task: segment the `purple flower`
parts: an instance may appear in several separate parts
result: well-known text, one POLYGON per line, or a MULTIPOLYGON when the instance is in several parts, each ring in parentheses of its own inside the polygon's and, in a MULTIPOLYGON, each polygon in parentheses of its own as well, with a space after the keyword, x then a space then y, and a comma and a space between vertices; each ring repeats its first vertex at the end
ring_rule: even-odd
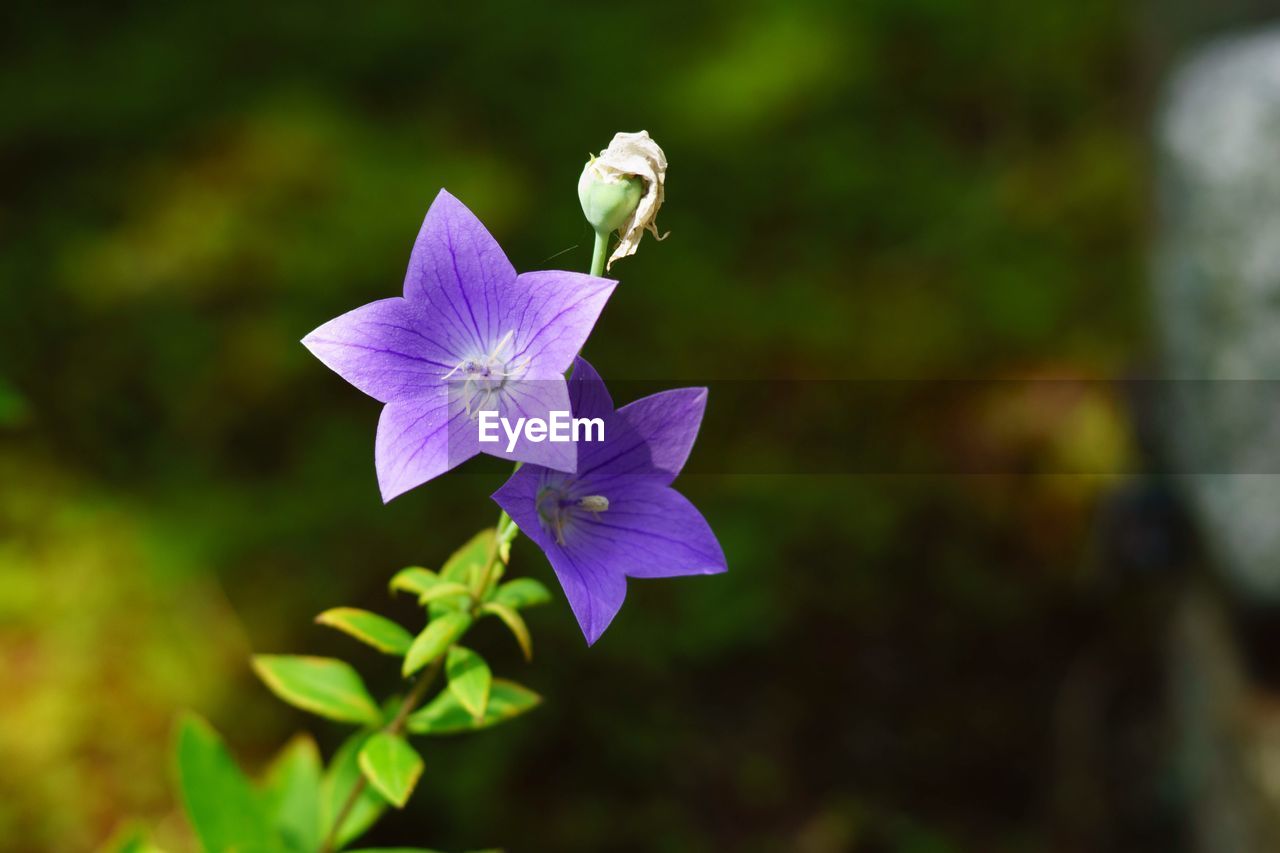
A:
POLYGON ((540 466, 524 465, 492 497, 548 556, 589 645, 597 641, 624 602, 626 577, 651 578, 726 572, 725 556, 713 532, 695 506, 669 486, 683 466, 695 440, 705 408, 706 388, 689 388, 667 391, 637 400, 616 411, 609 394, 595 369, 579 357, 568 385, 575 418, 600 418, 604 425, 604 441, 580 442, 577 474, 568 474, 540 466))
POLYGON ((495 409, 502 418, 547 418, 550 411, 567 411, 570 403, 564 374, 593 327, 617 282, 567 271, 541 271, 518 274, 482 223, 450 193, 442 189, 427 213, 412 252, 404 284, 404 296, 375 301, 328 322, 304 338, 302 343, 322 362, 365 393, 385 404, 378 424, 374 461, 384 502, 443 473, 483 451, 497 456, 570 472, 576 470, 577 454, 574 443, 521 441, 509 452, 506 442, 480 444, 476 420, 478 409, 495 409))

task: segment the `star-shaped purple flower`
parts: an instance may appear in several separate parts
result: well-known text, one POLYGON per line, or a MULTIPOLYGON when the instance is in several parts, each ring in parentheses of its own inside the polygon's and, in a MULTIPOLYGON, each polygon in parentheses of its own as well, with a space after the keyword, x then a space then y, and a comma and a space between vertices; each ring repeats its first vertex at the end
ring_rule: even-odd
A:
POLYGON ((481 452, 569 472, 576 471, 577 453, 574 443, 520 441, 510 452, 505 441, 481 444, 476 417, 480 409, 494 409, 501 418, 546 418, 550 412, 570 410, 564 374, 590 332, 617 282, 568 271, 537 271, 518 275, 495 240, 470 210, 442 189, 427 213, 412 252, 404 284, 404 296, 378 300, 329 321, 304 338, 302 343, 320 360, 360 390, 384 403, 375 441, 375 466, 385 502, 447 471, 481 452))
POLYGON ((683 466, 695 441, 705 408, 706 388, 688 388, 665 391, 633 402, 616 411, 605 385, 589 363, 578 357, 568 386, 575 418, 600 418, 604 424, 604 441, 580 442, 577 474, 568 474, 537 465, 524 465, 492 496, 526 535, 542 548, 558 577, 589 645, 596 642, 623 604, 627 578, 654 578, 726 572, 726 558, 713 532, 697 509, 670 485, 683 466))

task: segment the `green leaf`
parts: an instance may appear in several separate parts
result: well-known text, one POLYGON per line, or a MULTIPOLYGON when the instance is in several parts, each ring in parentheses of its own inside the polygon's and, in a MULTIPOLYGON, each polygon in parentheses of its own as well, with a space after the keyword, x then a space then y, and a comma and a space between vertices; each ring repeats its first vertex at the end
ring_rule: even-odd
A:
POLYGON ((452 554, 441 569, 442 579, 470 585, 475 577, 483 570, 496 546, 493 528, 488 528, 478 533, 467 543, 452 554))
POLYGON ((416 751, 401 737, 387 732, 377 732, 367 741, 359 753, 359 765, 366 778, 385 798, 398 808, 403 808, 412 792, 423 770, 423 761, 416 751))
POLYGON ((262 800, 238 767, 218 735, 206 721, 194 714, 187 714, 179 721, 176 747, 179 783, 187 816, 204 849, 208 851, 224 851, 232 849, 281 850, 280 840, 273 831, 262 800))
POLYGON ((380 712, 357 672, 345 662, 331 658, 285 655, 258 655, 253 657, 253 667, 263 681, 279 698, 299 708, 337 721, 375 725, 381 721, 380 712))
POLYGON ((434 572, 420 567, 411 567, 402 570, 393 577, 390 583, 392 591, 403 591, 412 593, 418 598, 421 605, 426 606, 430 605, 430 615, 435 616, 445 612, 464 610, 469 610, 471 603, 470 588, 457 581, 451 580, 446 581, 434 572))
POLYGON ((406 721, 407 730, 415 734, 442 735, 481 730, 513 718, 538 706, 542 700, 538 694, 514 682, 503 679, 494 679, 483 719, 478 722, 461 704, 451 690, 442 691, 429 703, 409 716, 406 721))
POLYGON ((434 618, 414 640, 405 658, 402 670, 404 676, 408 676, 440 657, 470 626, 472 619, 469 615, 464 613, 450 612, 434 618))
POLYGON ((465 589, 466 595, 458 594, 446 595, 436 598, 419 599, 427 606, 430 617, 436 618, 447 613, 469 611, 472 605, 471 593, 478 585, 478 579, 489 559, 494 545, 494 530, 486 529, 481 531, 449 557, 440 572, 440 580, 458 584, 465 589))
POLYGON ((348 607, 340 607, 327 610, 316 617, 316 622, 336 628, 384 653, 402 657, 407 651, 412 642, 413 636, 400 625, 384 617, 366 610, 348 607))
POLYGON ((263 798, 275 827, 290 849, 299 853, 308 853, 319 848, 321 841, 320 811, 322 763, 315 741, 307 733, 294 736, 278 754, 266 771, 263 783, 263 798))
POLYGON ((509 606, 493 601, 482 604, 480 609, 482 613, 492 614, 502 620, 511 632, 519 644, 526 661, 531 661, 533 652, 531 637, 526 624, 518 612, 509 606))
POLYGON ((488 703, 492 679, 491 670, 483 658, 478 654, 464 647, 455 646, 449 650, 446 665, 449 688, 464 708, 476 718, 482 719, 488 703))
POLYGON ((499 586, 493 598, 494 602, 516 609, 520 609, 548 603, 551 599, 551 595, 547 588, 540 582, 532 578, 517 578, 499 586))
POLYGON ((414 595, 419 595, 431 586, 439 582, 440 578, 436 573, 428 569, 420 567, 408 567, 395 574, 389 583, 391 592, 401 591, 410 593, 414 595))
POLYGON ((471 592, 469 587, 450 581, 441 581, 425 591, 419 597, 419 603, 425 605, 435 601, 453 596, 465 596, 464 604, 469 604, 471 592))
MULTIPOLYGON (((322 784, 321 801, 321 824, 323 828, 322 837, 326 837, 331 832, 338 815, 362 777, 362 772, 359 763, 359 754, 366 743, 372 736, 372 732, 360 731, 348 738, 333 757, 322 784)), ((387 805, 386 799, 372 787, 366 785, 336 836, 337 847, 342 847, 362 834, 375 823, 385 810, 387 805)))
POLYGON ((429 602, 427 608, 429 618, 434 619, 448 613, 469 613, 473 604, 469 590, 466 596, 455 595, 429 602))
MULTIPOLYGON (((437 850, 424 848, 417 848, 397 847, 395 848, 363 848, 359 850, 348 851, 348 853, 441 853, 437 850)), ((500 851, 493 851, 493 853, 500 853, 500 851)))

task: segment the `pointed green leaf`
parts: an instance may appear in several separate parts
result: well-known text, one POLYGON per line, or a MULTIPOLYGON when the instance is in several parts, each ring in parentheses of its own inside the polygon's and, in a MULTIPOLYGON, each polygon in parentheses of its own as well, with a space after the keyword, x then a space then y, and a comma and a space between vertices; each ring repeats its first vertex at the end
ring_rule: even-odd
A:
POLYGON ((482 613, 492 614, 502 620, 511 632, 519 644, 526 661, 531 661, 533 652, 531 637, 526 624, 518 612, 509 606, 493 601, 482 604, 480 609, 482 613))
MULTIPOLYGON (((323 828, 322 837, 327 837, 342 809, 362 776, 359 764, 359 753, 373 734, 367 731, 360 731, 351 736, 339 749, 332 759, 322 784, 321 801, 321 824, 323 828)), ((375 823, 385 810, 387 805, 386 799, 372 787, 366 785, 336 836, 337 847, 342 847, 362 834, 375 823)))
POLYGON ((474 602, 470 596, 469 590, 467 596, 455 595, 431 601, 426 605, 429 618, 433 619, 447 613, 456 612, 469 613, 474 602))
POLYGON ((419 595, 426 591, 429 587, 439 582, 440 578, 434 571, 420 567, 409 567, 399 571, 391 580, 389 584, 391 592, 402 591, 415 595, 419 595))
POLYGON ((488 703, 492 679, 490 668, 480 655, 464 647, 455 646, 449 650, 446 665, 449 688, 464 708, 476 718, 482 719, 488 703))
POLYGON ((442 735, 480 730, 513 718, 532 709, 541 703, 541 697, 534 692, 514 682, 503 679, 493 679, 489 699, 483 719, 478 723, 462 705, 451 690, 442 691, 429 703, 408 717, 406 723, 407 730, 415 734, 442 735))
POLYGON ((336 628, 384 653, 399 656, 406 653, 413 639, 412 635, 400 625, 384 617, 366 610, 347 607, 339 607, 327 610, 316 617, 316 622, 336 628))
POLYGON ((320 754, 314 740, 307 734, 299 734, 290 740, 268 767, 263 783, 263 798, 274 826, 290 850, 305 853, 318 849, 321 842, 320 805, 321 781, 323 770, 320 754))
POLYGON ((452 554, 441 569, 441 579, 469 585, 475 576, 481 572, 487 563, 496 545, 494 541, 494 530, 490 528, 478 533, 466 544, 452 554))
POLYGON ((443 655, 448 647, 464 634, 473 620, 467 613, 450 612, 434 618, 414 640, 405 658, 402 671, 406 677, 443 655))
POLYGON ((499 586, 493 598, 494 602, 505 605, 514 609, 520 609, 545 604, 551 600, 551 594, 542 583, 532 578, 517 578, 499 586))
POLYGON ((179 783, 187 816, 203 847, 211 852, 234 849, 279 850, 280 842, 272 828, 261 798, 240 770, 217 734, 208 723, 196 715, 188 714, 178 724, 176 747, 179 783))
POLYGON ((450 556, 441 569, 438 582, 449 582, 459 585, 447 593, 438 593, 423 595, 427 592, 425 588, 418 592, 420 603, 427 607, 430 617, 434 619, 446 613, 468 611, 472 605, 471 592, 473 581, 488 560, 493 538, 493 529, 488 529, 480 532, 450 556))
POLYGON ((469 589, 467 595, 452 595, 426 603, 429 618, 434 619, 448 613, 469 613, 473 603, 469 589))
POLYGON ((359 756, 359 765, 366 778, 385 798, 398 808, 403 808, 412 792, 423 770, 423 761, 416 751, 401 737, 387 732, 378 732, 369 739, 361 750, 359 756))
POLYGON ((433 571, 416 566, 412 566, 397 572, 390 584, 393 593, 397 590, 414 594, 421 606, 431 606, 431 615, 456 610, 471 610, 471 589, 456 581, 443 579, 433 571))
POLYGON ((470 604, 470 588, 464 585, 450 581, 441 581, 419 595, 419 603, 425 605, 435 601, 453 596, 464 596, 464 604, 470 604))
POLYGON ((258 655, 253 657, 253 667, 261 679, 279 698, 299 708, 337 721, 377 725, 381 718, 378 708, 357 672, 345 662, 331 658, 285 655, 258 655))

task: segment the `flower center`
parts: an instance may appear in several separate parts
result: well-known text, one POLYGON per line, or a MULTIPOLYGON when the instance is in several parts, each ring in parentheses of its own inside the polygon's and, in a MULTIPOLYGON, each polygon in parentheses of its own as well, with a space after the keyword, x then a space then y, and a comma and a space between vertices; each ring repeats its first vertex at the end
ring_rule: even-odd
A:
POLYGON ((512 359, 514 331, 508 331, 496 345, 488 352, 462 360, 445 376, 445 380, 458 376, 463 380, 462 392, 464 397, 468 416, 474 417, 476 411, 485 409, 494 397, 503 387, 507 379, 520 376, 527 370, 530 360, 529 356, 512 359))
POLYGON ((598 519, 598 514, 609 510, 609 501, 607 497, 599 495, 591 495, 579 498, 575 498, 569 495, 564 484, 543 486, 537 494, 535 503, 540 522, 545 529, 554 532, 557 544, 565 545, 564 530, 574 517, 583 513, 589 513, 598 519))

